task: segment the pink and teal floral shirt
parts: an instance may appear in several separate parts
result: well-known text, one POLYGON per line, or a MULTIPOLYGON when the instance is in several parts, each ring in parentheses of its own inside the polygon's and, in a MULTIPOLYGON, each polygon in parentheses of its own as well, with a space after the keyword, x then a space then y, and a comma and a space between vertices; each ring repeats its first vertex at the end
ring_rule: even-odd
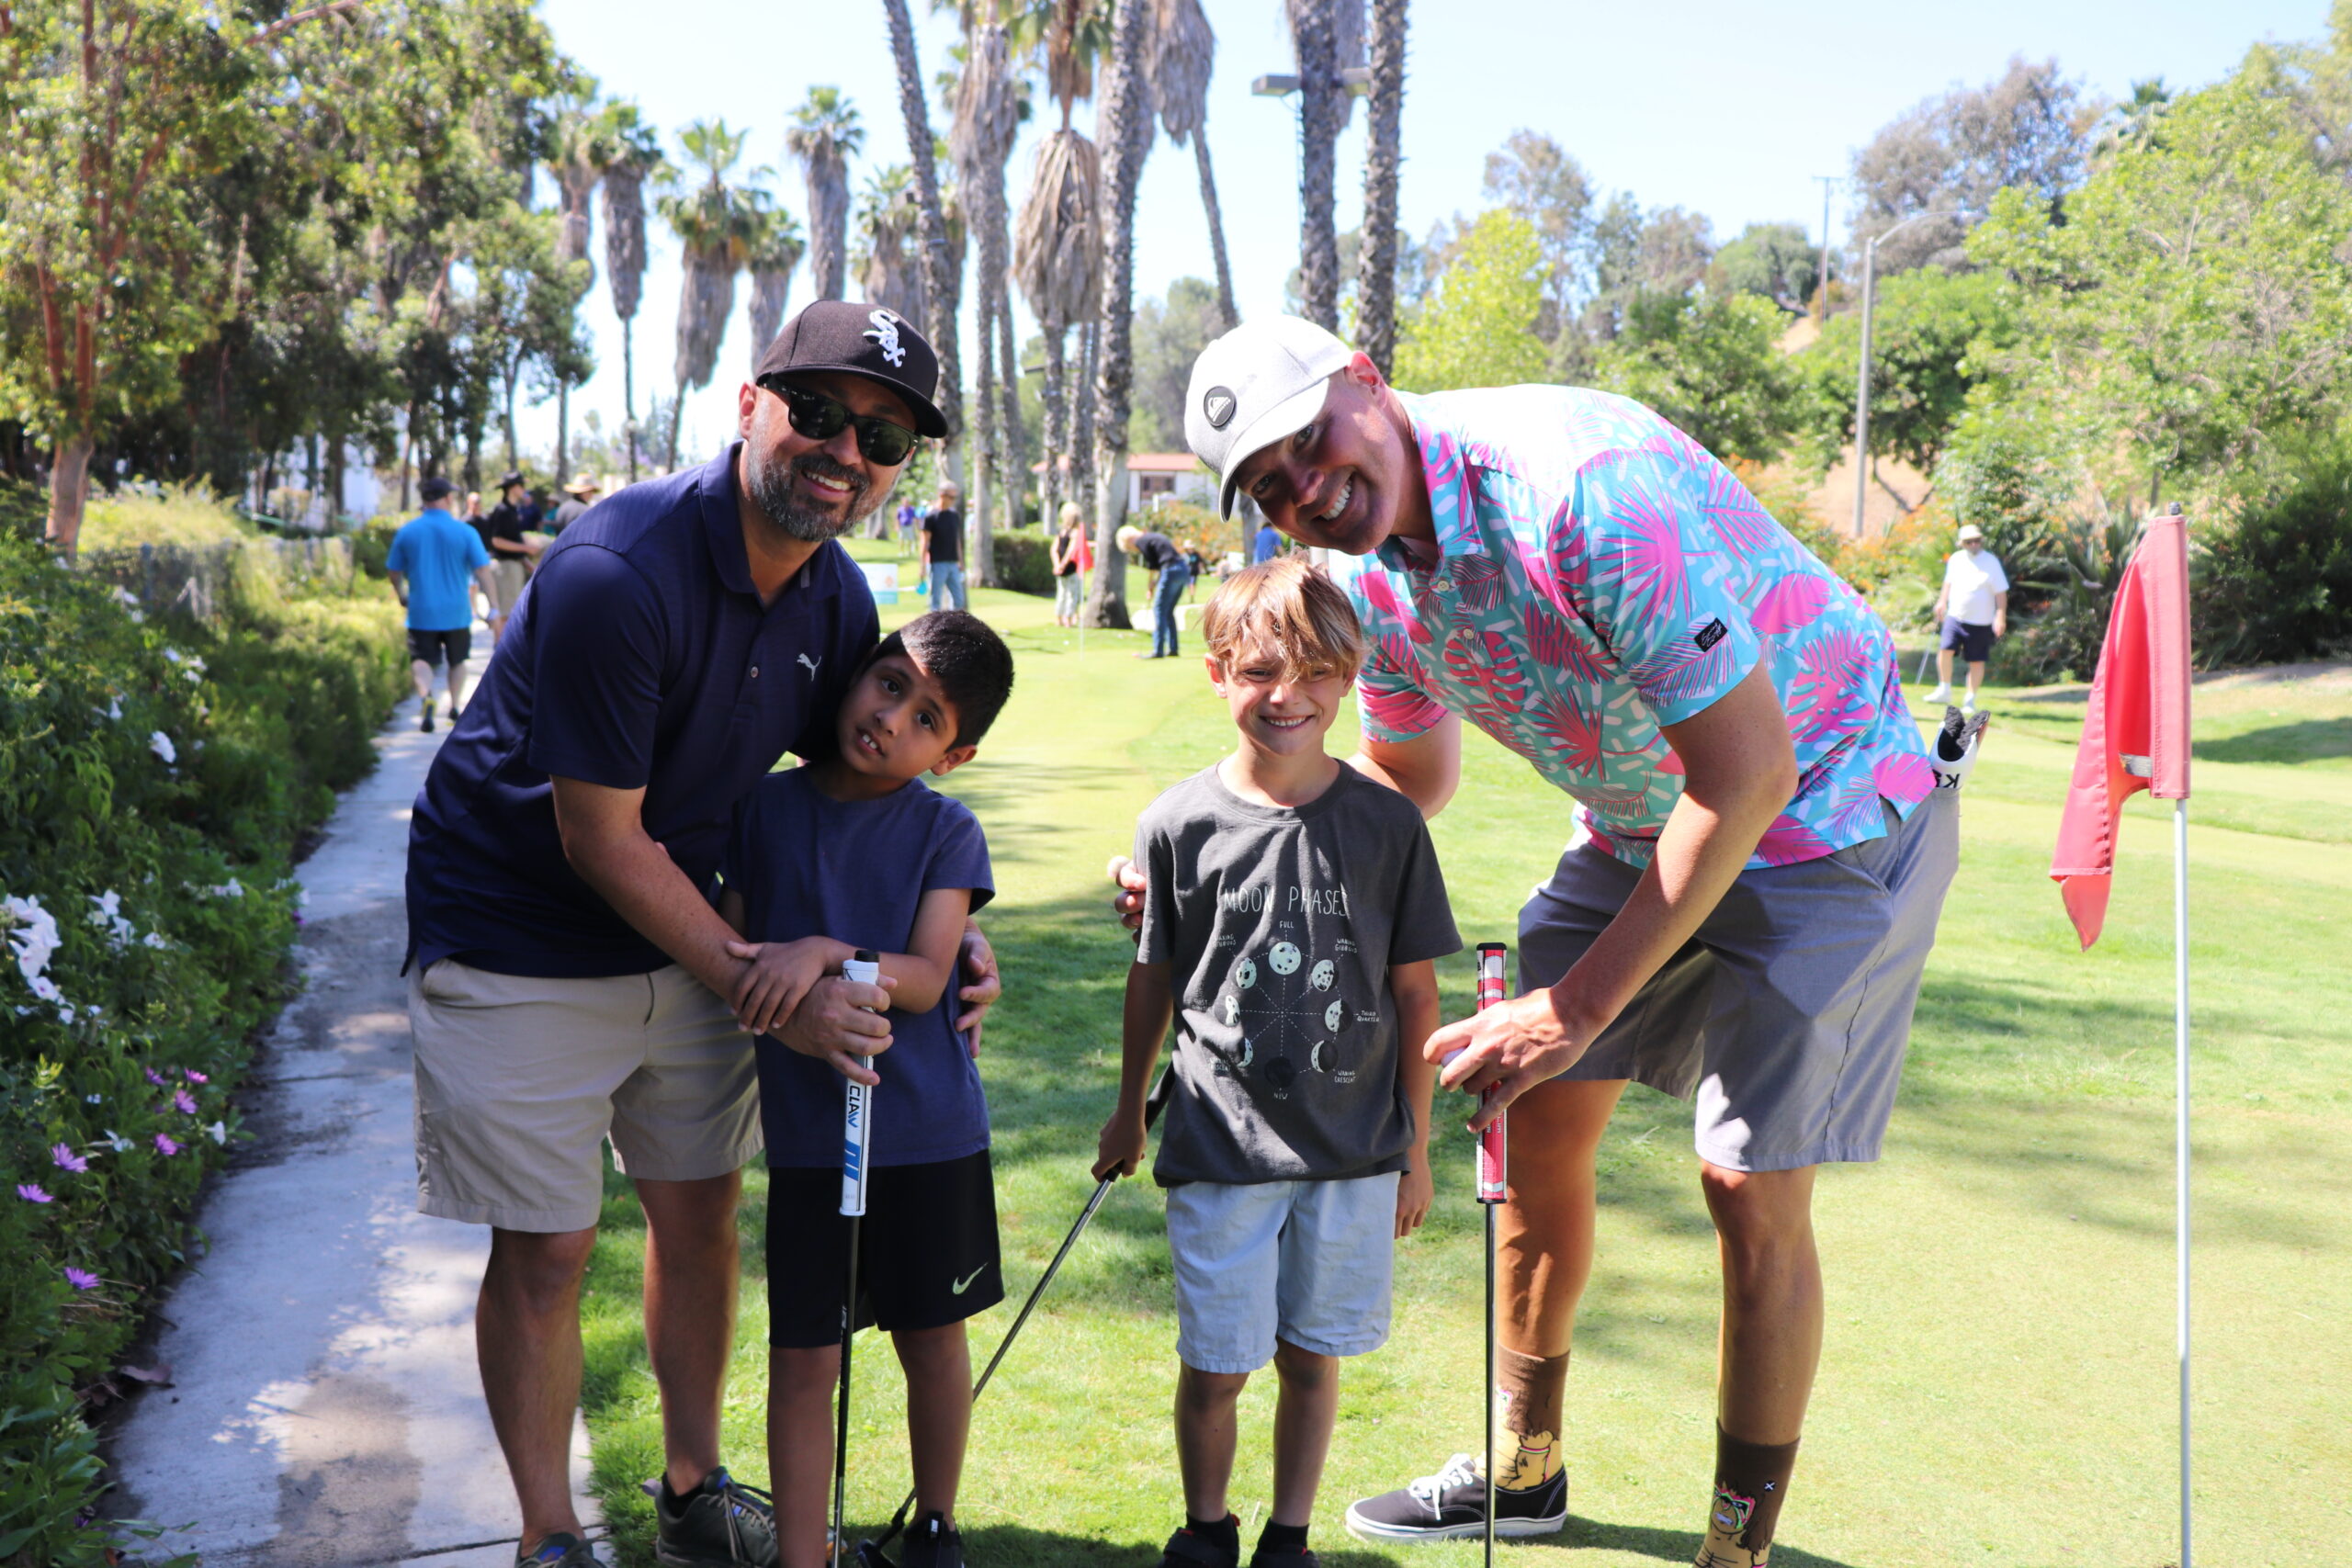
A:
POLYGON ((1797 863, 1885 834, 1884 801, 1905 818, 1933 787, 1924 745, 1901 694, 1889 633, 1857 594, 1776 522, 1723 464, 1642 403, 1579 388, 1526 386, 1406 397, 1430 494, 1438 548, 1391 538, 1371 556, 1330 558, 1335 577, 1349 592, 1373 646, 1358 690, 1366 736, 1408 740, 1455 712, 1521 756, 1580 803, 1579 826, 1601 850, 1644 866, 1682 787, 1681 767, 1659 729, 1703 711, 1765 660, 1789 718, 1801 779, 1795 797, 1764 835, 1750 866, 1797 863))

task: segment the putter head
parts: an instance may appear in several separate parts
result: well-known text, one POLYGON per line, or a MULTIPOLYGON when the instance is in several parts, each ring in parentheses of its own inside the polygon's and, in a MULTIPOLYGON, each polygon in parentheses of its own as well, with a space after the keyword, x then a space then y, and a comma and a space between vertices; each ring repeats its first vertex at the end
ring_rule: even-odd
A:
POLYGON ((860 1541, 855 1551, 854 1561, 858 1568, 898 1568, 896 1564, 876 1542, 868 1540, 860 1541))

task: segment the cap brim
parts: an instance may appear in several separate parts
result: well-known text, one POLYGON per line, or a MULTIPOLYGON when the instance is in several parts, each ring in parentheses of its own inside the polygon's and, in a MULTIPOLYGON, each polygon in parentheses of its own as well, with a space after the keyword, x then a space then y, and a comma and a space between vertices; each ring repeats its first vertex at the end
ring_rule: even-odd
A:
POLYGON ((1307 388, 1279 403, 1261 416, 1238 437, 1228 452, 1227 468, 1220 482, 1219 511, 1222 519, 1232 515, 1238 470, 1257 453, 1310 423, 1324 409, 1331 383, 1327 376, 1307 388))
POLYGON ((795 376, 810 373, 835 373, 854 376, 883 388, 907 402, 915 413, 917 434, 928 438, 944 439, 949 434, 946 421, 935 405, 903 383, 876 375, 862 366, 836 364, 795 364, 762 375, 795 376))

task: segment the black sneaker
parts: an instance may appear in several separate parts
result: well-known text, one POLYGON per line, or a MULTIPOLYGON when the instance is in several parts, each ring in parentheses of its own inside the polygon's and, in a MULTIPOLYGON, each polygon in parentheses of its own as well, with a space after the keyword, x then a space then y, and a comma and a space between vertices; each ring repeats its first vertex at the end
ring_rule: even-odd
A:
POLYGON ((1164 1547, 1159 1568, 1238 1568, 1238 1549, 1229 1551, 1186 1528, 1179 1529, 1170 1536, 1164 1547))
POLYGON ((768 1494, 734 1481, 724 1468, 712 1471, 694 1491, 682 1496, 670 1491, 665 1479, 655 1489, 657 1524, 656 1560, 673 1568, 775 1568, 778 1559, 772 1502, 768 1494))
POLYGON ((558 1532, 546 1535, 535 1549, 527 1553, 519 1551, 515 1559, 516 1568, 604 1568, 590 1543, 576 1535, 558 1532))
MULTIPOLYGON (((1352 1503, 1344 1517, 1347 1529, 1360 1539, 1391 1541, 1424 1541, 1482 1536, 1485 1529, 1485 1478, 1476 1460, 1470 1454, 1455 1454, 1441 1472, 1414 1480, 1404 1488, 1352 1503)), ((1496 1536, 1520 1538, 1553 1533, 1562 1528, 1566 1518, 1566 1483, 1564 1471, 1544 1483, 1527 1489, 1496 1489, 1496 1536)))
POLYGON ((1311 1549, 1305 1546, 1272 1548, 1261 1544, 1252 1553, 1250 1568, 1319 1568, 1319 1558, 1311 1549))
POLYGON ((961 1533, 947 1527, 939 1512, 933 1512, 909 1531, 900 1568, 966 1568, 961 1533))
POLYGON ((434 732, 435 725, 434 703, 428 701, 424 704, 420 724, 421 733, 430 734, 434 732))

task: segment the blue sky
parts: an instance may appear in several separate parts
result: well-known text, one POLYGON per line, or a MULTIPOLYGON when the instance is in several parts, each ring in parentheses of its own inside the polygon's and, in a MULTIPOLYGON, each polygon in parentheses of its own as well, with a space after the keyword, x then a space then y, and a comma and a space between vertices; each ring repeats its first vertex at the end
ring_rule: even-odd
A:
MULTIPOLYGON (((1981 0, 1960 6, 1832 0, 1768 10, 1714 0, 1631 6, 1529 0, 1422 0, 1415 6, 1403 127, 1402 222, 1416 234, 1450 214, 1478 210, 1484 156, 1521 125, 1553 135, 1581 161, 1600 188, 1628 190, 1646 207, 1679 205, 1708 214, 1720 239, 1756 220, 1796 220, 1818 233, 1823 202, 1815 175, 1841 174, 1879 126, 1926 96, 1996 76, 2012 55, 2054 59, 2095 93, 2121 96, 2134 80, 2159 74, 2176 87, 2203 84, 2228 71, 2256 40, 2318 38, 2325 29, 2325 0, 1981 0)), ((752 132, 750 164, 772 165, 784 205, 805 217, 805 196, 780 144, 787 116, 812 85, 839 85, 864 112, 868 140, 852 184, 906 152, 886 27, 876 0, 788 0, 769 6, 705 0, 546 0, 543 11, 560 47, 671 134, 695 118, 719 117, 752 132)), ((1204 0, 1220 43, 1208 126, 1242 313, 1279 310, 1283 283, 1297 254, 1296 143, 1290 102, 1250 95, 1252 76, 1291 69, 1278 0, 1204 0)), ((1192 155, 1160 141, 1148 161, 1136 219, 1137 298, 1212 269, 1192 155)), ((679 276, 676 246, 653 220, 653 260, 636 328, 638 398, 669 386, 679 276)), ((730 431, 735 391, 752 354, 740 300, 714 384, 688 400, 682 455, 709 453, 730 431)), ((603 368, 571 400, 574 419, 592 407, 616 427, 621 407, 619 330, 601 279, 586 310, 603 368)), ((1359 109, 1341 145, 1339 226, 1351 227, 1360 212, 1364 116, 1359 109)), ((928 76, 955 39, 954 17, 910 0, 928 76)), ((524 417, 526 444, 552 447, 552 401, 524 417)), ((1007 182, 1016 205, 1025 183, 1033 121, 1007 182)), ((795 277, 793 304, 808 299, 806 270, 795 277)), ((1091 131, 1091 107, 1080 105, 1075 123, 1091 131)))

